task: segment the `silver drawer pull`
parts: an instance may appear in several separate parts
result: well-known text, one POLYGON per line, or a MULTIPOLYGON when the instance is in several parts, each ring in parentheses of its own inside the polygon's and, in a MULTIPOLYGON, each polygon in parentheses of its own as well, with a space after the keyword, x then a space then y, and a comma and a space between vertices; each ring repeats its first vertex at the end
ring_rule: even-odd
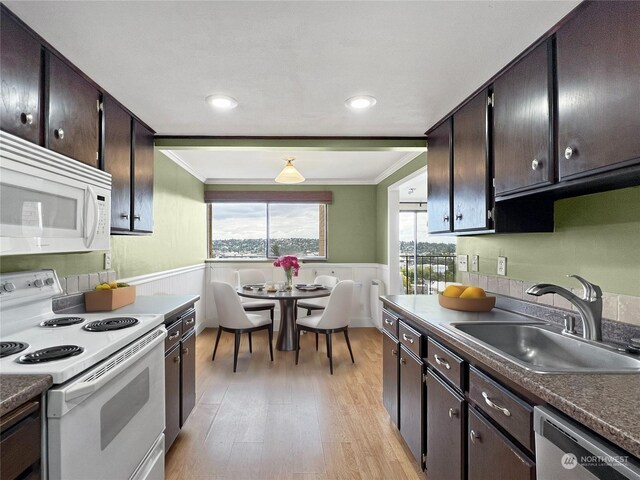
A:
POLYGON ((476 432, 472 429, 469 434, 470 440, 474 445, 476 442, 476 440, 480 440, 481 439, 480 434, 476 432))
POLYGON ((453 418, 458 416, 458 412, 456 409, 450 408, 449 407, 448 414, 450 419, 454 419, 453 418))
POLYGON ((173 359, 175 363, 180 363, 181 359, 180 356, 175 356, 177 357, 173 357, 175 358, 173 359))
POLYGON ((396 351, 398 350, 392 349, 391 352, 392 355, 395 356, 396 356, 398 352, 396 351))
POLYGON ((408 336, 405 334, 403 334, 403 340, 406 341, 407 341, 412 344, 414 343, 414 341, 412 337, 408 336))
POLYGON ((502 412, 505 416, 509 417, 511 416, 511 412, 506 408, 498 405, 493 402, 489 397, 487 393, 483 391, 482 395, 485 401, 488 406, 494 409, 502 412))
POLYGON ((180 336, 180 332, 179 331, 169 336, 168 339, 169 340, 171 341, 176 339, 180 336))
POLYGON ((402 357, 400 359, 400 363, 402 364, 406 364, 406 359, 402 357))
POLYGON ((191 325, 195 322, 195 318, 192 318, 192 319, 185 321, 185 325, 191 325))
POLYGON ((189 352, 189 348, 183 348, 182 351, 183 354, 187 355, 189 352))
POLYGON ((449 363, 441 357, 436 354, 434 354, 434 358, 437 364, 449 370, 451 368, 449 363))
POLYGON ((385 324, 386 324, 390 326, 393 326, 394 322, 393 324, 393 321, 386 319, 384 320, 385 324))

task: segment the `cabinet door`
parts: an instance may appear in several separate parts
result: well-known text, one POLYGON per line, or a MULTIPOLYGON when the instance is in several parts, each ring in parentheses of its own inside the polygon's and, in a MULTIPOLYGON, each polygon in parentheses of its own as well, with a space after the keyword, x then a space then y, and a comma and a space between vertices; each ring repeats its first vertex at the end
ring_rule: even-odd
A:
POLYGON ((196 393, 195 388, 195 380, 196 336, 194 330, 190 335, 182 340, 181 345, 181 391, 180 426, 184 425, 189 415, 195 406, 196 393))
POLYGON ((466 411, 464 399, 449 387, 433 373, 429 371, 427 375, 427 432, 426 436, 427 452, 427 468, 429 480, 464 480, 465 455, 466 451, 465 446, 465 421, 466 411))
POLYGON ((422 420, 423 416, 423 390, 422 375, 423 363, 415 358, 405 347, 400 346, 400 431, 402 436, 417 462, 422 466, 423 442, 423 424, 422 420))
POLYGON ((134 122, 134 136, 133 181, 132 185, 133 203, 133 214, 132 229, 136 231, 145 232, 152 232, 153 228, 153 171, 154 149, 154 138, 153 133, 138 122, 134 122))
POLYGON ((550 43, 544 43, 535 49, 495 81, 494 88, 493 127, 495 183, 495 191, 497 195, 552 183, 553 175, 550 121, 550 103, 551 99, 549 71, 550 43))
POLYGON ((399 361, 398 363, 399 343, 386 334, 383 334, 383 403, 389 414, 391 420, 394 425, 399 426, 398 392, 399 392, 398 377, 399 361))
POLYGON ((617 1, 613 2, 585 2, 580 11, 556 33, 557 52, 558 154, 560 180, 582 175, 640 160, 640 43, 638 28, 640 24, 640 1, 617 1))
POLYGON ((468 480, 535 480, 535 464, 510 442, 496 429, 471 408, 468 408, 468 480))
POLYGON ((450 232, 452 227, 451 202, 451 183, 452 177, 451 170, 452 166, 451 157, 451 119, 448 119, 428 135, 427 170, 428 168, 427 181, 428 211, 428 229, 430 233, 450 232))
POLYGON ((61 60, 51 53, 47 53, 48 103, 48 113, 47 148, 92 166, 98 167, 99 132, 99 93, 93 86, 61 60))
POLYGON ((181 359, 180 343, 170 351, 165 354, 165 450, 167 452, 180 431, 180 377, 181 369, 180 365, 181 359))
POLYGON ((2 101, 0 107, 0 129, 37 144, 41 143, 40 127, 41 51, 41 44, 25 30, 2 8, 0 12, 0 95, 2 101))
POLYGON ((104 161, 103 166, 104 170, 112 175, 112 187, 111 198, 112 202, 111 229, 129 231, 131 226, 131 138, 132 120, 130 115, 110 96, 105 96, 103 103, 104 127, 104 161))
POLYGON ((454 114, 453 121, 453 193, 453 201, 454 231, 479 230, 489 228, 488 216, 489 196, 488 118, 488 91, 484 90, 473 98, 454 114))

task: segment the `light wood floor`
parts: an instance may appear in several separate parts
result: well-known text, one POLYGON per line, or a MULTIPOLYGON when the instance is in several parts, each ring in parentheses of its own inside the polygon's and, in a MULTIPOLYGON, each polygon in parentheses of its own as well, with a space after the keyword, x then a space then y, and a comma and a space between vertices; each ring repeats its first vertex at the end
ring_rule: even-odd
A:
POLYGON ((299 366, 294 364, 294 352, 281 352, 274 349, 274 363, 269 361, 265 331, 253 335, 253 355, 248 354, 248 339, 243 335, 237 373, 232 373, 233 336, 223 332, 215 363, 210 361, 216 330, 205 330, 197 339, 197 404, 166 458, 166 480, 230 479, 234 480, 305 479, 323 480, 336 479, 383 479, 388 480, 425 479, 389 418, 382 404, 382 334, 373 328, 350 330, 350 336, 356 362, 354 366, 350 361, 344 339, 334 334, 334 376, 330 375, 322 335, 319 352, 315 351, 314 336, 309 334, 302 337, 299 366))

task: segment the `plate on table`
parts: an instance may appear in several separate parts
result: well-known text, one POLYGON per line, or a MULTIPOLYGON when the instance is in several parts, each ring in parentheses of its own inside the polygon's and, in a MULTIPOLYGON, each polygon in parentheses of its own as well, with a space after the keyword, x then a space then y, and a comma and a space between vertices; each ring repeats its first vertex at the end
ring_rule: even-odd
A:
POLYGON ((262 291, 265 285, 263 284, 246 284, 248 285, 244 285, 243 288, 245 290, 262 291))
POLYGON ((321 285, 313 284, 308 285, 302 284, 298 284, 300 285, 296 285, 296 288, 301 291, 313 291, 318 290, 326 288, 325 287, 321 285))

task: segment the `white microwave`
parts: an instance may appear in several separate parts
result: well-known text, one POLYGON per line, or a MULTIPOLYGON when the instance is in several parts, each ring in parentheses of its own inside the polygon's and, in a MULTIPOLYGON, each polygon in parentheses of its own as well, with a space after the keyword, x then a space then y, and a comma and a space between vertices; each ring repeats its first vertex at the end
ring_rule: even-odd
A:
POLYGON ((110 249, 111 175, 107 173, 21 139, 0 130, 0 255, 16 255, 46 253, 79 252, 110 249))

